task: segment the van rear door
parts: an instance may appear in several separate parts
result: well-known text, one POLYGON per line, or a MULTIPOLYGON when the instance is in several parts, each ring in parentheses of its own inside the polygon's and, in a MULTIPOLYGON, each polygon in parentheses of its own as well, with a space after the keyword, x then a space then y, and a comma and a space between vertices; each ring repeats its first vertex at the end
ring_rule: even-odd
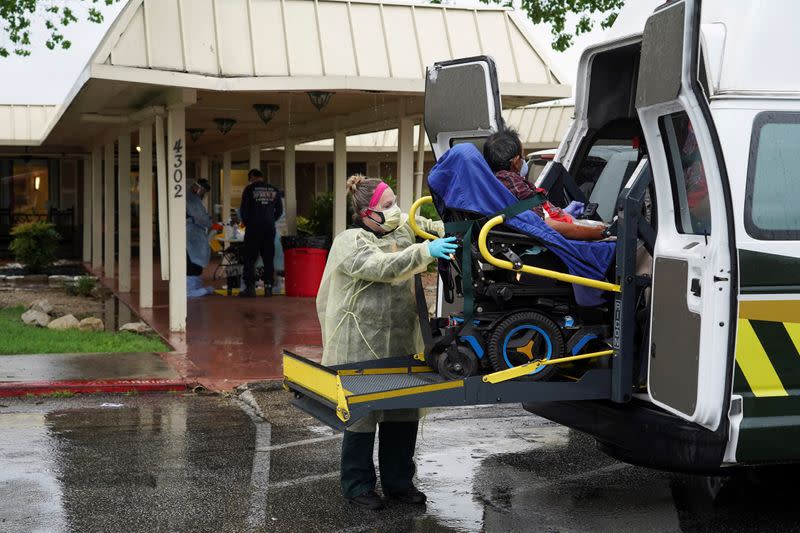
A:
POLYGON ((483 140, 492 133, 497 131, 503 126, 502 109, 495 64, 492 58, 487 56, 479 56, 435 63, 427 69, 425 93, 424 125, 435 156, 437 159, 452 146, 461 142, 471 142, 482 148, 483 140))
POLYGON ((731 338, 735 303, 732 299, 736 264, 732 257, 731 203, 723 157, 708 104, 698 79, 700 14, 700 0, 678 0, 662 6, 648 19, 644 31, 636 97, 636 106, 650 155, 658 204, 658 235, 655 243, 648 384, 648 393, 654 403, 683 418, 713 430, 717 428, 727 410, 732 357, 731 338))

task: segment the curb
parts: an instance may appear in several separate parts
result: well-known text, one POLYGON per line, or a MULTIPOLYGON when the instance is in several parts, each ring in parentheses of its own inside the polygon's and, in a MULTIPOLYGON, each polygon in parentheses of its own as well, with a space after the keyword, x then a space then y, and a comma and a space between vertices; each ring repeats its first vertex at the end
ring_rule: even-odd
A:
POLYGON ((189 387, 186 382, 179 380, 169 380, 153 379, 131 380, 121 379, 123 380, 74 380, 27 382, 12 382, 0 383, 0 397, 24 396, 29 394, 42 395, 67 391, 73 393, 114 393, 137 392, 153 392, 186 391, 189 387))

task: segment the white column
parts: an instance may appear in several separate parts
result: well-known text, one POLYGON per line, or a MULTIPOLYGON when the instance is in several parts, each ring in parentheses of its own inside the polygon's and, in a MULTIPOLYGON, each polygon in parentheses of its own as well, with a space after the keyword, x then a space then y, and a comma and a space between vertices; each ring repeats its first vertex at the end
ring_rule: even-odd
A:
POLYGON ((346 217, 347 213, 346 205, 347 195, 345 186, 347 178, 346 173, 347 156, 346 135, 344 132, 336 132, 334 138, 334 173, 333 186, 334 190, 333 225, 333 235, 334 237, 346 229, 347 223, 346 217))
POLYGON ((424 179, 425 144, 425 133, 424 124, 421 122, 418 126, 417 153, 416 160, 416 169, 414 175, 414 199, 416 200, 422 196, 422 187, 424 179))
POLYGON ((91 226, 92 208, 92 190, 93 186, 92 179, 92 158, 88 157, 83 160, 83 190, 82 223, 83 228, 82 239, 82 259, 84 263, 90 262, 92 257, 92 250, 91 246, 92 242, 91 226))
POLYGON ((107 278, 113 278, 115 274, 115 191, 114 162, 114 141, 106 142, 104 153, 104 222, 104 276, 107 278))
POLYGON ((140 308, 151 308, 153 304, 153 208, 152 202, 153 190, 153 155, 152 151, 153 135, 153 128, 152 123, 139 127, 139 141, 141 149, 139 156, 139 304, 140 308))
POLYGON ((168 179, 166 167, 166 156, 165 137, 163 117, 158 115, 155 119, 157 183, 158 218, 157 216, 159 231, 159 248, 161 279, 168 281, 169 277, 170 253, 169 255, 168 179))
POLYGON ((413 177, 414 148, 413 141, 413 120, 407 117, 401 117, 399 122, 397 164, 397 189, 395 192, 399 198, 399 205, 403 212, 408 212, 414 200, 413 195, 414 190, 413 177))
POLYGON ((251 145, 249 148, 249 166, 248 171, 251 169, 259 169, 259 171, 261 167, 260 154, 260 145, 251 145))
POLYGON ((119 261, 118 269, 119 291, 124 293, 131 292, 131 186, 130 182, 131 170, 131 159, 130 155, 131 145, 130 132, 126 131, 118 139, 118 165, 117 169, 118 187, 118 207, 119 249, 118 255, 119 261))
POLYGON ((168 118, 168 150, 167 165, 169 180, 169 244, 170 256, 169 307, 170 331, 181 332, 186 330, 187 305, 186 256, 186 188, 185 107, 181 103, 169 107, 168 118))
POLYGON ((231 169, 232 163, 232 155, 230 151, 225 151, 223 155, 223 210, 221 219, 223 224, 227 223, 230 217, 231 205, 232 183, 231 169))
POLYGON ((287 231, 290 236, 296 233, 297 192, 296 189, 296 156, 295 143, 293 139, 287 139, 284 149, 284 179, 285 185, 284 189, 286 208, 286 215, 287 231))
POLYGON ((103 188, 102 165, 102 151, 101 147, 95 147, 92 151, 91 165, 92 171, 92 219, 91 223, 92 237, 92 269, 98 269, 102 266, 103 252, 103 188))
MULTIPOLYGON (((210 171, 210 164, 208 156, 203 155, 200 159, 200 179, 209 180, 210 171)), ((204 205, 210 214, 211 208, 210 204, 211 200, 211 194, 209 190, 203 200, 204 205)))

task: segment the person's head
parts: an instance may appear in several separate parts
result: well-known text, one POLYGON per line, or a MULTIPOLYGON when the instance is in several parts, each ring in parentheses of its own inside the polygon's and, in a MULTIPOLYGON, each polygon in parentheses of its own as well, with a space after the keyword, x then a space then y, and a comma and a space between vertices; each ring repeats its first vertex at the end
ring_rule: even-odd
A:
POLYGON ((192 186, 193 192, 202 199, 203 199, 206 194, 210 191, 210 183, 205 179, 196 179, 192 186))
POLYGON ((492 171, 496 173, 502 170, 510 171, 518 173, 523 176, 528 173, 522 170, 527 167, 527 163, 524 158, 522 144, 516 130, 505 128, 489 136, 486 140, 483 147, 483 154, 492 171))
POLYGON ((360 174, 349 176, 347 183, 347 191, 351 198, 354 213, 353 217, 354 221, 378 233, 389 233, 398 227, 402 217, 401 209, 397 206, 395 192, 384 182, 375 178, 368 178, 360 174))
POLYGON ((252 168, 248 173, 248 179, 251 184, 255 181, 263 180, 264 178, 263 174, 260 169, 252 168))

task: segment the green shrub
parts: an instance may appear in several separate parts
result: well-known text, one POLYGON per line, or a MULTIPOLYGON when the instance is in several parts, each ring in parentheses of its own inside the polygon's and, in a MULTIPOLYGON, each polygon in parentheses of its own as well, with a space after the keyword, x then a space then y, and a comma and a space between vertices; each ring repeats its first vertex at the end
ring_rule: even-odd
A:
POLYGON ((312 205, 311 213, 309 217, 297 216, 297 231, 298 235, 304 235, 308 236, 321 235, 331 238, 332 234, 333 198, 333 193, 329 192, 320 195, 315 198, 312 205))
POLYGON ((296 217, 296 221, 297 231, 298 235, 315 235, 317 230, 317 225, 315 221, 313 221, 306 217, 299 215, 296 217))
POLYGON ((67 293, 74 296, 90 297, 96 285, 96 279, 90 276, 80 276, 75 285, 67 285, 66 290, 67 293))
POLYGON ((39 273, 52 265, 55 260, 55 253, 60 237, 52 223, 40 221, 17 224, 10 232, 13 238, 10 247, 17 261, 27 266, 32 273, 39 273))

